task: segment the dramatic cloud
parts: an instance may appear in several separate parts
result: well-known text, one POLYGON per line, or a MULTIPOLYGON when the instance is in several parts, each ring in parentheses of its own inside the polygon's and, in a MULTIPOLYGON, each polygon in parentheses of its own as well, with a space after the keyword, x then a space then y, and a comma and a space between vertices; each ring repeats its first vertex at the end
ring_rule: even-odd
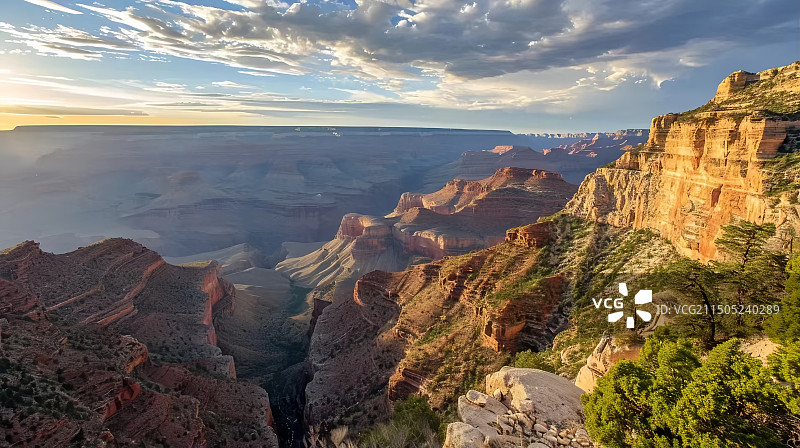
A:
POLYGON ((40 55, 68 58, 82 64, 118 59, 166 63, 204 63, 216 70, 205 79, 191 73, 191 80, 149 78, 126 86, 146 92, 140 106, 204 110, 206 101, 194 101, 202 91, 225 104, 213 104, 239 113, 285 108, 279 101, 301 101, 284 97, 298 94, 319 104, 350 105, 358 103, 408 105, 464 111, 535 110, 567 115, 619 89, 628 91, 627 98, 645 87, 655 91, 669 81, 697 70, 727 51, 746 52, 797 38, 797 5, 791 0, 363 0, 352 2, 324 0, 209 0, 202 2, 167 0, 130 0, 126 2, 69 2, 69 7, 46 0, 25 0, 53 11, 84 14, 73 21, 30 23, 0 23, 8 53, 26 51, 40 55), (260 88, 281 91, 284 95, 254 97, 260 88))

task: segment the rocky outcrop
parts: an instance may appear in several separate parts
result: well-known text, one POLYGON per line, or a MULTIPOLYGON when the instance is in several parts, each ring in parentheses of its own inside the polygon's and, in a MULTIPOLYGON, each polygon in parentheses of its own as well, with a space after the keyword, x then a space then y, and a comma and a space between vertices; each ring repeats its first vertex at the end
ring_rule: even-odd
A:
POLYGON ((233 286, 220 277, 219 266, 213 262, 179 267, 166 264, 159 255, 130 240, 111 239, 60 255, 44 252, 31 242, 0 252, 0 351, 3 355, 2 376, 5 391, 0 400, 1 427, 5 443, 21 445, 66 446, 78 443, 93 447, 112 442, 121 445, 147 444, 191 447, 225 443, 240 446, 277 447, 267 393, 260 387, 236 383, 232 357, 222 355, 217 346, 213 320, 228 313, 234 307, 233 286))
POLYGON ((301 285, 311 287, 349 278, 355 278, 373 270, 400 271, 406 266, 409 257, 404 252, 400 243, 394 239, 391 221, 382 218, 353 214, 343 216, 340 228, 335 238, 312 253, 296 258, 289 258, 277 264, 276 270, 285 274, 301 285))
MULTIPOLYGON (((327 428, 343 425, 360 428, 385 418, 393 402, 416 393, 428 396, 433 408, 442 408, 452 401, 468 375, 485 368, 498 369, 507 353, 526 348, 544 349, 558 332, 566 326, 566 309, 562 307, 564 296, 564 278, 560 275, 550 275, 531 282, 530 287, 510 295, 504 292, 527 278, 536 268, 541 247, 505 242, 499 245, 474 253, 417 266, 400 273, 373 271, 358 280, 349 298, 341 296, 325 307, 318 319, 311 341, 308 360, 311 380, 306 389, 306 419, 311 426, 327 428), (479 358, 481 363, 470 368, 479 358)), ((557 231, 555 226, 545 225, 540 232, 557 231)), ((552 235, 546 241, 557 239, 552 235)))
POLYGON ((649 139, 645 145, 625 153, 612 168, 600 168, 586 179, 565 209, 574 215, 618 226, 653 229, 672 242, 683 255, 705 260, 719 256, 714 242, 724 225, 740 219, 760 223, 772 222, 778 227, 778 236, 773 243, 778 246, 791 246, 791 234, 800 229, 800 209, 797 205, 798 190, 793 182, 796 175, 791 169, 771 170, 771 164, 780 151, 793 151, 784 143, 800 130, 800 115, 784 114, 788 110, 800 110, 800 82, 796 77, 800 70, 799 63, 784 68, 766 71, 756 75, 738 72, 723 81, 714 100, 702 108, 681 115, 670 114, 653 119, 649 139))
POLYGON ((509 229, 506 233, 506 241, 513 244, 531 248, 539 248, 543 247, 549 242, 551 234, 549 222, 530 224, 519 228, 509 229))
POLYGON ((275 268, 302 285, 313 286, 347 278, 354 278, 373 270, 400 271, 411 262, 421 259, 439 259, 494 245, 502 241, 508 228, 536 221, 540 217, 554 213, 563 206, 574 191, 574 187, 564 181, 560 174, 551 172, 507 167, 496 171, 492 176, 479 181, 453 180, 436 192, 428 194, 403 193, 394 212, 382 218, 353 214, 344 215, 335 239, 316 251, 301 257, 284 260, 275 268))
POLYGON ((507 301, 503 306, 491 313, 485 313, 485 318, 483 336, 487 345, 497 352, 513 352, 524 346, 542 350, 546 348, 547 343, 566 324, 563 316, 556 313, 559 303, 562 299, 564 278, 559 274, 554 276, 546 277, 540 283, 538 288, 526 292, 514 300, 507 301))
POLYGON ((580 398, 582 391, 560 376, 539 370, 504 367, 499 371, 486 376, 486 393, 471 390, 458 398, 458 414, 461 421, 448 425, 444 448, 512 447, 525 446, 537 448, 562 447, 587 447, 594 446, 582 424, 584 420, 580 398))
POLYGON ((761 75, 740 70, 733 73, 723 80, 718 86, 716 94, 712 100, 714 103, 720 103, 729 99, 742 90, 747 86, 760 80, 761 75))
POLYGON ((618 339, 611 337, 603 337, 593 351, 591 355, 587 358, 586 365, 581 368, 575 380, 575 385, 587 393, 591 393, 597 385, 597 380, 603 376, 615 365, 622 360, 637 360, 644 344, 624 344, 618 339))

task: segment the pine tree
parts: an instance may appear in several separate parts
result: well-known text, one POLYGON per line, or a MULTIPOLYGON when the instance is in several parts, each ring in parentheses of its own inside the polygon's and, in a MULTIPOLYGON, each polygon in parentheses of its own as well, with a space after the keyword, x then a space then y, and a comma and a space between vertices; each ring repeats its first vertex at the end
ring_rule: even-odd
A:
POLYGON ((721 304, 720 293, 721 279, 711 266, 687 258, 683 258, 659 270, 654 277, 657 289, 674 291, 677 295, 679 304, 702 304, 708 312, 697 315, 683 315, 675 317, 677 326, 683 328, 701 328, 701 331, 689 331, 687 336, 700 336, 707 347, 713 346, 716 341, 721 318, 716 315, 715 306, 721 304))
MULTIPOLYGON (((776 226, 771 223, 760 225, 746 221, 722 227, 723 235, 714 242, 725 257, 725 262, 713 262, 712 265, 722 281, 730 286, 735 298, 734 304, 739 307, 750 305, 773 304, 779 299, 785 277, 783 270, 786 263, 785 256, 767 250, 767 240, 776 234, 776 226)), ((760 314, 735 314, 735 323, 739 334, 744 334, 744 330, 760 323, 764 318, 760 314)))
POLYGON ((765 328, 767 333, 770 337, 778 342, 786 344, 800 339, 800 256, 791 260, 786 267, 786 271, 789 276, 785 284, 787 294, 780 303, 779 311, 770 317, 765 323, 765 328))

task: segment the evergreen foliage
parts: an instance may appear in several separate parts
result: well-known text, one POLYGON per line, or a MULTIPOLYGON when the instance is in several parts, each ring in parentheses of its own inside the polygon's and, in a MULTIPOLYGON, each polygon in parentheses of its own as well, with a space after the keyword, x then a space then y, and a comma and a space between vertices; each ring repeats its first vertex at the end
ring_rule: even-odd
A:
MULTIPOLYGON (((754 311, 765 310, 767 305, 779 305, 784 293, 786 257, 767 248, 767 240, 775 234, 775 226, 771 224, 758 225, 751 222, 744 221, 722 227, 722 236, 716 240, 717 247, 724 257, 724 261, 713 261, 707 264, 688 259, 681 259, 658 270, 653 277, 656 289, 674 291, 676 305, 703 305, 703 313, 675 316, 673 323, 675 332, 688 337, 700 338, 709 349, 719 341, 734 337, 744 337, 762 331, 770 314, 754 311), (716 312, 721 305, 740 312, 722 313, 716 312)), ((790 326, 792 322, 778 319, 773 325, 778 327, 790 326)), ((795 312, 800 316, 800 292, 797 293, 795 312)), ((800 324, 797 324, 796 333, 800 334, 800 324)), ((800 264, 796 268, 800 279, 800 264)))
MULTIPOLYGON (((594 440, 610 448, 635 447, 639 448, 718 447, 783 447, 788 435, 782 422, 796 421, 798 394, 796 389, 775 383, 770 376, 770 370, 762 366, 760 361, 740 351, 737 338, 716 346, 702 362, 691 344, 687 339, 653 336, 647 342, 638 361, 621 361, 599 380, 594 393, 583 396, 586 415, 586 426, 594 440)), ((782 358, 788 372, 795 372, 800 356, 800 351, 782 358)))

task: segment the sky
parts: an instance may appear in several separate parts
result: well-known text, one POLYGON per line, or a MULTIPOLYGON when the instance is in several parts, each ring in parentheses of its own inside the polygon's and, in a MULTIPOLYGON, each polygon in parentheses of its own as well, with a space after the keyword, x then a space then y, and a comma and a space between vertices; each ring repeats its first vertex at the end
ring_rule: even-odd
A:
POLYGON ((303 0, 294 3, 277 0, 2 0, 0 19, 0 130, 28 124, 177 124, 409 126, 502 129, 517 132, 586 132, 648 127, 652 116, 692 109, 711 99, 720 80, 735 70, 759 71, 800 60, 800 5, 794 0, 303 0))

